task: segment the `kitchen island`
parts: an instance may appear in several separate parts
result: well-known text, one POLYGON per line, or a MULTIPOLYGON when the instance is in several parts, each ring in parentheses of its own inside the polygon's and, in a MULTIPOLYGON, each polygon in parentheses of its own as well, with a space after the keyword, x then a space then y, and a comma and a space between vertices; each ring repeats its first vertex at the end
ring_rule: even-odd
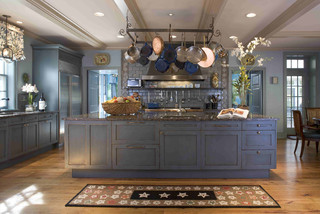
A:
POLYGON ((276 134, 277 119, 260 115, 249 115, 247 119, 217 119, 217 113, 198 112, 182 113, 173 112, 165 113, 140 113, 136 115, 122 116, 108 116, 93 114, 69 117, 65 119, 65 166, 72 169, 72 177, 79 177, 137 178, 264 178, 269 177, 270 169, 276 168, 276 155, 277 147, 276 134))

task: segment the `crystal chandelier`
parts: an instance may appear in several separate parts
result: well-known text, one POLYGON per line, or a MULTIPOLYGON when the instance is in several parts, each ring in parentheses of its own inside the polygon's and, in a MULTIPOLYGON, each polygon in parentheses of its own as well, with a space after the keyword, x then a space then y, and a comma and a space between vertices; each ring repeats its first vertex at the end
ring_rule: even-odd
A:
POLYGON ((23 34, 24 36, 23 30, 18 27, 14 26, 15 25, 8 24, 7 19, 11 16, 3 15, 6 19, 6 21, 1 21, 0 24, 0 59, 2 59, 8 62, 24 60, 25 59, 24 52, 24 41, 23 34))

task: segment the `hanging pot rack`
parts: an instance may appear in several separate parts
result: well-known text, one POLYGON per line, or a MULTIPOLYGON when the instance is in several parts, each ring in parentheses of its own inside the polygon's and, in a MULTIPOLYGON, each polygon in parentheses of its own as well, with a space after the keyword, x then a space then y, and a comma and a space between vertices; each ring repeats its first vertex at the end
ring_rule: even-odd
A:
MULTIPOLYGON (((170 23, 169 28, 132 28, 132 24, 128 21, 128 16, 126 16, 126 29, 122 29, 118 32, 121 36, 125 36, 128 35, 132 41, 138 44, 141 43, 145 43, 145 40, 141 41, 134 39, 140 37, 136 34, 139 33, 148 33, 153 32, 157 34, 158 33, 168 32, 168 33, 172 32, 189 33, 201 33, 205 34, 206 40, 206 44, 210 43, 212 38, 221 36, 221 32, 219 29, 215 29, 214 26, 214 17, 212 17, 212 19, 211 23, 207 29, 181 29, 171 28, 171 24, 170 23)), ((175 44, 179 44, 183 41, 173 41, 170 43, 175 44)), ((200 41, 196 41, 196 44, 202 44, 204 43, 200 41)))

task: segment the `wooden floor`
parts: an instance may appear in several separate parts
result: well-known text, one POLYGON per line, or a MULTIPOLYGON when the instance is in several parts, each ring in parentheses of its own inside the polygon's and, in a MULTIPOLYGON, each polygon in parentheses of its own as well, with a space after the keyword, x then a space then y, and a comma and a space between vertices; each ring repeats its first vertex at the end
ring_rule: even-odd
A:
POLYGON ((312 141, 310 147, 306 147, 304 157, 301 159, 293 153, 295 142, 290 140, 278 140, 277 169, 272 171, 270 179, 103 179, 71 178, 71 171, 64 168, 64 154, 62 149, 56 149, 14 166, 0 171, 0 213, 108 213, 150 213, 154 214, 161 213, 274 213, 320 213, 320 153, 317 155, 315 151, 315 143, 312 141), (182 209, 170 208, 166 209, 160 208, 153 209, 145 208, 86 208, 64 207, 65 204, 88 183, 103 184, 154 184, 158 185, 173 184, 182 185, 186 184, 205 185, 225 184, 234 185, 240 184, 244 185, 253 184, 260 185, 274 197, 280 204, 282 208, 256 209, 238 209, 234 208, 222 209, 218 208, 204 209, 182 209))

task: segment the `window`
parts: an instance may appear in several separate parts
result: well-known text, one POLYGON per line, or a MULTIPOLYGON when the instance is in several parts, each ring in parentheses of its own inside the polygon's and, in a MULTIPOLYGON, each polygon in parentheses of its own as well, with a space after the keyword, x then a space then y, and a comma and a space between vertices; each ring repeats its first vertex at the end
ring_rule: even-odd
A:
POLYGON ((302 108, 303 98, 303 77, 301 76, 287 76, 287 128, 292 128, 294 127, 292 110, 298 110, 302 112, 303 106, 302 108))
POLYGON ((303 69, 304 67, 304 60, 302 59, 287 59, 286 62, 286 68, 289 69, 303 69))
POLYGON ((6 99, 8 98, 8 78, 7 71, 6 67, 7 67, 5 62, 0 60, 0 109, 7 109, 8 105, 8 103, 6 99))

